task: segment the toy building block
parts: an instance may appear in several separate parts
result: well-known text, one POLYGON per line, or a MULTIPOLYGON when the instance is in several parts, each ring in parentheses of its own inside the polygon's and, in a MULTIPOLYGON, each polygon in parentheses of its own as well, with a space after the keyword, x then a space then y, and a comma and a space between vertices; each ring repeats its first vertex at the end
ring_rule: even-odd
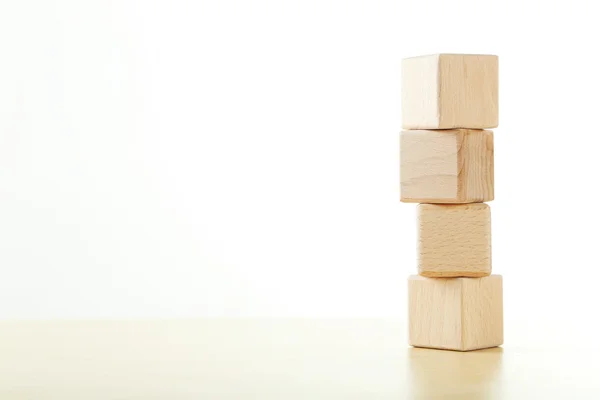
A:
POLYGON ((402 63, 402 120, 404 129, 441 129, 462 128, 481 129, 498 127, 498 57, 493 55, 438 54, 404 59, 402 63))
POLYGON ((499 274, 481 278, 428 278, 420 276, 411 276, 408 283, 409 297, 409 342, 411 346, 465 351, 493 347, 503 345, 503 329, 502 278, 499 274))
POLYGON ((430 277, 479 277, 491 275, 491 215, 489 205, 482 203, 459 205, 445 205, 421 204, 417 206, 418 220, 418 269, 420 275, 430 277))
POLYGON ((402 131, 400 140, 401 164, 400 174, 401 180, 401 201, 423 203, 466 203, 491 201, 494 197, 494 162, 493 131, 457 129, 444 131, 426 130, 402 131))

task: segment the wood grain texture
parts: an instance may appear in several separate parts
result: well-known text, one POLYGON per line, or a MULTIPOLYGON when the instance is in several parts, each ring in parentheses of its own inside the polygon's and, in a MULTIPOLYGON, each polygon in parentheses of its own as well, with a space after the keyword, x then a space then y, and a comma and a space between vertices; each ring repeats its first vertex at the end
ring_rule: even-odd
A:
POLYGON ((420 276, 410 276, 408 282, 409 302, 409 342, 412 346, 464 351, 493 347, 503 344, 503 313, 502 278, 499 274, 481 278, 428 278, 420 276))
POLYGON ((493 131, 457 129, 440 131, 424 130, 402 131, 400 141, 400 156, 401 201, 412 203, 449 203, 454 204, 490 201, 494 199, 494 158, 493 131))
POLYGON ((443 54, 430 55, 404 59, 402 63, 402 128, 407 129, 442 129, 463 128, 480 129, 498 127, 498 57, 493 55, 443 54))
POLYGON ((418 269, 420 275, 430 277, 478 277, 490 275, 491 271, 491 214, 489 206, 483 203, 460 205, 443 205, 421 204, 417 207, 418 221, 418 269))

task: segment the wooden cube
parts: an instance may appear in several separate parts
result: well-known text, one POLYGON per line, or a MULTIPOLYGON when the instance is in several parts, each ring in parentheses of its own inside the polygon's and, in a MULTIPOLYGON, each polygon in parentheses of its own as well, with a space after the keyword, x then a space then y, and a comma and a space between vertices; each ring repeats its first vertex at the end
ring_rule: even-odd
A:
POLYGON ((490 275, 491 271, 491 215, 489 205, 482 203, 474 203, 462 205, 444 205, 422 204, 418 205, 418 269, 420 275, 430 277, 480 277, 490 275))
POLYGON ((502 278, 499 274, 481 278, 428 278, 420 276, 409 276, 409 342, 411 346, 465 351, 493 347, 503 344, 503 311, 502 278))
POLYGON ((469 352, 451 351, 440 351, 436 349, 418 348, 408 348, 408 362, 411 373, 410 384, 413 389, 410 399, 431 400, 489 400, 494 398, 493 394, 502 384, 503 379, 498 377, 499 372, 506 369, 502 367, 503 359, 503 350, 501 346, 469 352))
POLYGON ((461 129, 440 131, 428 130, 402 131, 400 142, 401 164, 400 176, 401 180, 401 201, 423 203, 465 203, 490 201, 494 199, 494 161, 493 132, 482 130, 468 130, 461 129))
POLYGON ((493 55, 437 54, 406 59, 402 60, 402 125, 404 129, 437 129, 468 128, 479 129, 498 127, 498 57, 493 55))

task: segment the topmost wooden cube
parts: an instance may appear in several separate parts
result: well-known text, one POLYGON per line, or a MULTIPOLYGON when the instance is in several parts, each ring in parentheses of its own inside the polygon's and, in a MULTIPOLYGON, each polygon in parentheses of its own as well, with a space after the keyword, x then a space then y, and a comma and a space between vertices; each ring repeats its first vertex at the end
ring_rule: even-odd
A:
POLYGON ((402 63, 402 128, 407 129, 447 129, 458 128, 477 129, 494 128, 498 126, 498 57, 493 55, 437 54, 404 59, 402 63))

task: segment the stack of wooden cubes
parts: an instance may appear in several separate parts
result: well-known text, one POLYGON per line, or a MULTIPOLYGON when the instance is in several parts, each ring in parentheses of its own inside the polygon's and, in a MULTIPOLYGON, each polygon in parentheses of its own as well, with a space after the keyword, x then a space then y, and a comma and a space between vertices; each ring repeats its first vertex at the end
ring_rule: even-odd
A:
POLYGON ((409 277, 409 341, 412 346, 465 351, 498 346, 503 343, 503 319, 502 276, 491 274, 491 208, 485 203, 494 199, 494 167, 493 132, 484 129, 498 127, 498 57, 491 55, 440 54, 405 59, 402 64, 402 103, 401 164, 401 202, 418 203, 418 275, 409 277))

